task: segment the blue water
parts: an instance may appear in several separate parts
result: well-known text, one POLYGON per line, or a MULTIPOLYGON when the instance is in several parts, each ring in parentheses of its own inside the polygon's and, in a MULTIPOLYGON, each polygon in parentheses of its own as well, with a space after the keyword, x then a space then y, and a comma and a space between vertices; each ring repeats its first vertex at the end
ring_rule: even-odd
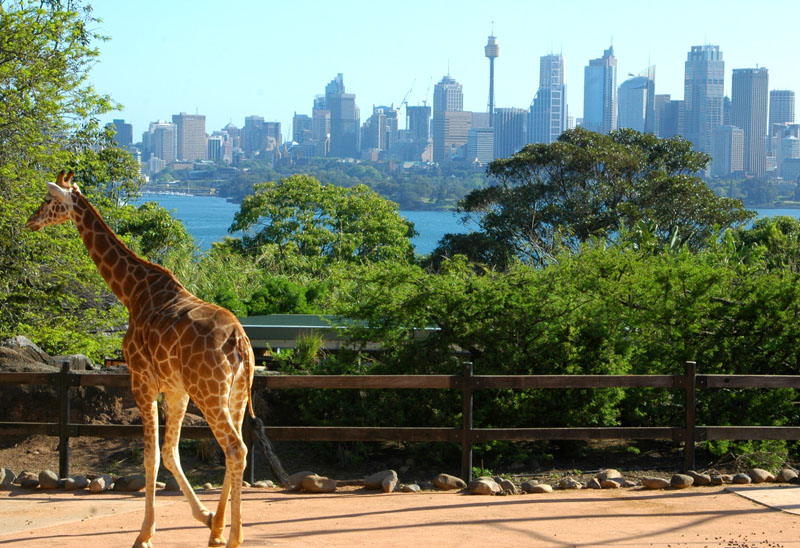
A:
MULTIPOLYGON (((157 202, 185 224, 188 232, 192 235, 201 251, 209 249, 212 243, 220 240, 227 236, 239 236, 240 234, 231 235, 227 231, 233 221, 235 213, 239 211, 239 204, 231 203, 222 198, 179 195, 146 194, 135 205, 148 201, 157 202)), ((400 211, 400 215, 414 223, 418 236, 412 239, 416 254, 428 254, 434 250, 439 240, 447 233, 464 233, 471 230, 460 223, 460 218, 455 212, 429 211, 400 211)))
MULTIPOLYGON (((179 195, 166 195, 146 194, 136 205, 148 201, 156 201, 184 223, 188 231, 194 238, 200 250, 204 251, 210 248, 212 243, 231 235, 227 231, 233 221, 234 215, 239 209, 239 204, 231 203, 222 198, 179 195)), ((417 254, 427 254, 433 251, 442 237, 448 233, 464 233, 478 228, 474 225, 466 226, 460 222, 460 218, 455 212, 439 211, 400 211, 400 215, 413 222, 419 235, 412 239, 417 254)), ((763 209, 756 209, 759 218, 784 215, 800 219, 800 209, 763 209)))

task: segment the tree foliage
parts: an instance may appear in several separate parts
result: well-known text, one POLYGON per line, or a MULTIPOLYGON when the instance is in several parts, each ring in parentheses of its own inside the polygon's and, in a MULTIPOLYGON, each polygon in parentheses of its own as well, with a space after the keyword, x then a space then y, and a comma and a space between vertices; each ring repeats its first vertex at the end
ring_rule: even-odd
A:
MULTIPOLYGON (((579 128, 565 132, 554 144, 529 144, 512 157, 494 160, 486 170, 498 183, 470 193, 461 203, 461 209, 468 214, 475 214, 483 232, 480 250, 500 249, 491 263, 505 267, 510 255, 536 265, 547 264, 562 246, 574 249, 591 238, 613 239, 622 228, 644 223, 651 226, 654 233, 662 242, 675 238, 693 248, 703 245, 710 235, 748 220, 753 215, 742 208, 741 202, 716 196, 696 174, 709 160, 705 154, 693 151, 690 143, 680 138, 663 139, 629 130, 622 130, 603 135, 579 128)), ((459 239, 476 237, 451 235, 437 254, 452 256, 454 250, 464 249, 459 239)))

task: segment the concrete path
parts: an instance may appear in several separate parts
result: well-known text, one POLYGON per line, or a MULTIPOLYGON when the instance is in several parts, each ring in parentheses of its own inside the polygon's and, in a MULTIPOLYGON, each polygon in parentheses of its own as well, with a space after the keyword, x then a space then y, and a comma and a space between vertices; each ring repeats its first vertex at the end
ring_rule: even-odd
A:
MULTIPOLYGON (((350 488, 327 496, 248 488, 244 493, 245 547, 451 547, 568 546, 661 547, 800 548, 800 487, 756 486, 741 488, 691 488, 679 491, 613 490, 558 491, 551 494, 498 497, 472 496, 453 493, 382 494, 350 488)), ((92 548, 129 547, 136 536, 143 515, 144 495, 14 491, 0 493, 0 547, 92 548)), ((156 547, 205 547, 209 531, 191 518, 189 508, 180 495, 166 495, 158 493, 156 547)), ((202 491, 199 496, 211 508, 218 495, 217 491, 202 491)))

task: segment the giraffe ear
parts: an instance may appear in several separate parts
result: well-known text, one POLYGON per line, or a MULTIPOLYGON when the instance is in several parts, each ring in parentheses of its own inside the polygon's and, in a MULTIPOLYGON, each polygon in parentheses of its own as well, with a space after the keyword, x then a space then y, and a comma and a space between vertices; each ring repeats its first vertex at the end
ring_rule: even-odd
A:
POLYGON ((62 202, 68 201, 68 191, 55 183, 47 183, 48 192, 52 196, 62 202))

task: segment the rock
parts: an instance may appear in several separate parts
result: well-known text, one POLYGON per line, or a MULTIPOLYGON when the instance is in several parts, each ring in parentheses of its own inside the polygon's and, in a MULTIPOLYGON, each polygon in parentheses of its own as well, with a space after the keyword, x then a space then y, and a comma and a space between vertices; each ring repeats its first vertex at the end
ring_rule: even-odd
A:
POLYGON ((260 488, 274 488, 275 486, 274 482, 270 480, 260 480, 253 483, 253 487, 260 488))
POLYGON ((35 478, 26 477, 21 480, 20 485, 22 488, 29 489, 36 489, 39 485, 39 480, 35 478))
POLYGON ((447 474, 440 474, 434 478, 434 485, 438 488, 444 490, 466 489, 467 485, 465 481, 460 478, 447 474))
POLYGON ((625 485, 625 481, 624 478, 610 478, 604 480, 600 482, 600 487, 604 489, 617 489, 625 485))
POLYGON ((163 489, 171 492, 180 491, 180 486, 176 478, 170 477, 165 483, 163 489))
POLYGON ((406 485, 401 485, 400 487, 400 491, 406 493, 416 493, 421 491, 421 489, 419 485, 415 484, 410 484, 406 485))
POLYGON ((395 472, 389 475, 385 476, 381 484, 381 487, 384 493, 389 493, 393 492, 397 488, 398 482, 398 478, 395 472))
POLYGON ((586 485, 586 488, 593 489, 600 489, 602 488, 601 483, 598 479, 598 478, 595 477, 588 481, 586 485))
POLYGON ((90 492, 98 493, 103 492, 111 488, 113 481, 111 477, 107 475, 101 475, 90 481, 89 488, 90 492))
POLYGON ((421 490, 426 491, 424 490, 430 491, 434 489, 435 489, 435 485, 431 482, 427 481, 418 481, 417 484, 420 488, 421 490))
POLYGON ((12 470, 5 468, 0 467, 0 489, 10 489, 12 485, 16 479, 16 477, 12 470))
POLYGON ((289 490, 292 491, 298 490, 302 488, 302 482, 305 477, 309 476, 316 475, 313 471, 302 471, 291 475, 287 480, 287 485, 289 490))
POLYGON ((750 477, 753 483, 775 482, 775 476, 771 473, 763 469, 759 468, 754 468, 747 473, 750 477))
POLYGON ((50 356, 25 336, 16 336, 3 340, 0 344, 4 347, 11 349, 34 361, 51 365, 61 365, 54 361, 52 357, 50 356))
POLYGON ((693 477, 689 475, 685 474, 674 474, 670 481, 670 486, 677 489, 681 489, 689 487, 693 485, 694 481, 693 477))
POLYGON ((158 489, 162 489, 162 490, 166 487, 166 483, 164 482, 156 481, 155 484, 155 488, 158 489))
POLYGON ((782 483, 789 483, 793 480, 798 478, 798 474, 795 470, 788 468, 782 468, 778 474, 775 481, 782 483))
POLYGON ((716 474, 710 476, 710 484, 713 485, 721 485, 725 483, 725 481, 722 475, 716 474))
POLYGON ((50 470, 44 470, 39 473, 38 479, 40 488, 45 489, 56 489, 60 486, 59 478, 57 474, 50 470))
POLYGON ((736 473, 732 479, 732 483, 737 484, 749 484, 753 481, 747 474, 743 473, 736 473))
POLYGON ((640 485, 640 483, 636 481, 625 479, 622 484, 621 486, 623 487, 630 488, 636 487, 640 485))
POLYGON ((643 477, 641 480, 644 487, 648 489, 664 489, 671 485, 669 481, 663 478, 653 477, 643 477))
POLYGON ((246 489, 251 487, 251 484, 248 482, 243 480, 242 483, 242 487, 246 489))
POLYGON ((581 489, 584 487, 582 483, 575 479, 570 477, 560 479, 559 484, 559 489, 581 489))
POLYGON ((553 493, 553 487, 547 484, 531 484, 526 482, 522 484, 523 490, 528 493, 534 494, 549 493, 553 493))
POLYGON ((212 484, 210 482, 206 482, 208 483, 203 484, 202 489, 207 490, 211 490, 214 488, 212 484))
POLYGON ((378 472, 369 476, 365 477, 364 482, 364 488, 370 490, 378 490, 382 489, 383 480, 387 477, 393 477, 397 480, 397 473, 393 470, 383 470, 385 471, 378 472))
POLYGON ((500 487, 502 491, 507 492, 511 494, 518 494, 519 490, 515 483, 509 479, 500 477, 495 477, 494 480, 500 487))
POLYGON ((694 481, 694 485, 699 486, 705 486, 711 484, 711 476, 708 474, 701 473, 691 470, 686 473, 686 474, 692 477, 694 481))
POLYGON ((600 472, 596 477, 601 484, 604 480, 617 478, 621 478, 623 477, 622 473, 618 470, 614 469, 605 469, 600 472))
POLYGON ((470 482, 468 487, 471 494, 476 495, 496 495, 502 491, 501 487, 491 478, 487 477, 481 477, 470 482))
POLYGON ((114 483, 113 490, 123 492, 134 492, 139 491, 145 487, 146 483, 146 477, 142 474, 137 474, 118 478, 114 483))
POLYGON ((89 481, 86 476, 79 475, 64 479, 64 489, 68 491, 81 490, 87 488, 89 485, 89 481))
POLYGON ((70 369, 73 371, 90 371, 96 369, 90 358, 82 354, 74 354, 70 355, 65 355, 55 356, 50 359, 60 365, 64 361, 70 361, 70 369))
POLYGON ((323 477, 316 475, 309 475, 303 478, 302 483, 302 489, 305 491, 315 493, 331 493, 336 491, 336 481, 326 477, 323 477))

